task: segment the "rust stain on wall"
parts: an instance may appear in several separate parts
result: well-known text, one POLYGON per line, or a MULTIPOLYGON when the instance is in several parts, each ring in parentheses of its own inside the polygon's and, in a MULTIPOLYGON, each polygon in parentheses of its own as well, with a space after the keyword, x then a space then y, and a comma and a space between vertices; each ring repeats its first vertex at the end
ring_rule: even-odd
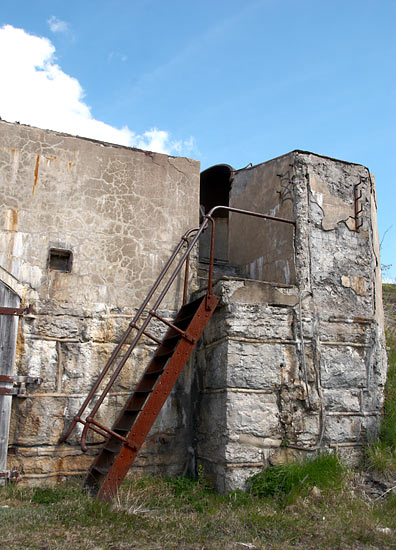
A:
POLYGON ((5 226, 4 228, 9 231, 17 231, 18 221, 18 212, 16 209, 10 208, 6 210, 5 215, 5 226))
POLYGON ((18 220, 18 214, 17 210, 13 209, 11 209, 11 230, 15 231, 17 230, 18 220))
POLYGON ((33 196, 38 182, 39 166, 40 159, 40 155, 37 155, 35 166, 34 175, 34 179, 32 191, 32 196, 33 196))
POLYGON ((50 166, 53 161, 56 165, 57 157, 53 155, 51 156, 49 156, 45 157, 47 162, 47 166, 50 166))

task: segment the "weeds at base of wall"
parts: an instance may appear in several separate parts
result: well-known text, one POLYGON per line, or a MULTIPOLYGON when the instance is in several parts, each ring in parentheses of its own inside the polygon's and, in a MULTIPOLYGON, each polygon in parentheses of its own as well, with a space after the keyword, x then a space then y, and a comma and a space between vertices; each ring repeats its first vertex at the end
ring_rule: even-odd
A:
POLYGON ((313 550, 319 548, 339 549, 346 548, 395 548, 396 532, 394 520, 396 512, 396 496, 376 502, 369 501, 348 484, 348 478, 337 488, 324 488, 314 493, 310 490, 295 497, 294 502, 288 504, 272 497, 259 497, 238 490, 223 496, 196 480, 180 477, 172 479, 150 478, 130 479, 124 483, 116 502, 110 505, 95 501, 74 485, 49 488, 0 487, 0 549, 15 550, 22 548, 30 550, 68 550, 76 548, 80 550, 168 550, 177 548, 195 550, 282 549, 313 550))
POLYGON ((384 417, 382 421, 379 440, 370 445, 367 449, 366 454, 366 464, 367 468, 379 473, 389 479, 391 478, 396 479, 396 331, 388 331, 387 335, 388 361, 389 362, 385 392, 384 417))
POLYGON ((299 462, 295 462, 269 467, 248 479, 247 485, 249 492, 258 497, 274 497, 283 502, 289 504, 295 502, 297 498, 302 495, 307 495, 309 491, 313 489, 320 490, 327 489, 340 490, 343 486, 344 477, 346 469, 337 456, 333 454, 323 453, 314 458, 299 462))

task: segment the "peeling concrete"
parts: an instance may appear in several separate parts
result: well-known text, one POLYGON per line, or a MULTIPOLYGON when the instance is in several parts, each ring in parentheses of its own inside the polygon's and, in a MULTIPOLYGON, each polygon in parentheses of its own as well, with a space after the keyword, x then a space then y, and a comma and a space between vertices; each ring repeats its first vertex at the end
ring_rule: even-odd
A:
MULTIPOLYGON (((295 151, 259 165, 235 171, 229 198, 232 206, 295 220, 294 227, 233 215, 221 221, 215 291, 222 298, 192 358, 160 414, 133 469, 143 473, 185 474, 201 463, 220 491, 243 487, 247 477, 266 466, 308 455, 321 448, 335 450, 351 461, 358 459, 363 445, 376 436, 382 412, 386 365, 374 180, 365 167, 301 151, 295 151)), ((14 370, 20 375, 42 377, 42 384, 29 387, 26 398, 13 399, 8 466, 22 470, 24 483, 36 484, 82 474, 91 462, 101 438, 91 434, 87 456, 78 447, 81 425, 76 429, 67 445, 57 443, 181 235, 190 227, 197 227, 199 211, 199 162, 171 157, 0 121, 0 279, 21 297, 21 305, 33 304, 33 312, 20 319, 14 370), (50 268, 49 249, 68 250, 74 256, 71 273, 50 268)), ((155 347, 147 337, 133 353, 97 418, 110 423, 139 377, 155 347)), ((181 303, 182 281, 180 277, 161 307, 161 315, 170 320, 181 303)), ((197 253, 192 260, 192 290, 197 290, 197 253)), ((158 339, 165 329, 155 321, 150 330, 158 339)), ((201 264, 199 274, 205 274, 205 264, 201 264)))
MULTIPOLYGON (((19 375, 39 376, 44 380, 40 386, 29 386, 27 399, 14 398, 11 423, 8 468, 17 467, 23 471, 25 482, 40 483, 44 479, 58 479, 84 471, 90 462, 98 437, 90 438, 90 457, 83 456, 78 446, 78 429, 71 439, 71 445, 58 445, 58 439, 73 416, 126 328, 128 323, 182 234, 198 223, 199 165, 197 161, 131 149, 0 121, 0 260, 0 278, 22 297, 22 304, 32 304, 34 313, 21 319, 16 354, 16 370, 19 375), (70 250, 74 255, 71 273, 49 269, 48 256, 50 248, 70 250)), ((152 471, 183 472, 189 451, 182 443, 185 437, 184 414, 180 404, 188 390, 182 379, 158 421, 136 468, 143 467, 156 452, 159 457, 148 467, 152 471)), ((101 412, 102 420, 111 421, 136 382, 153 348, 152 343, 144 341, 134 354, 101 412)), ((163 306, 163 314, 170 319, 180 304, 182 290, 180 277, 163 306)), ((160 336, 163 327, 154 326, 152 332, 160 336)))
MULTIPOLYGON (((270 162, 268 172, 260 165, 247 170, 237 196, 253 196, 256 210, 265 212, 267 186, 281 194, 280 178, 274 178, 274 166, 287 166, 288 196, 296 223, 296 232, 292 242, 294 251, 295 285, 286 285, 281 271, 266 272, 272 283, 226 278, 218 282, 215 290, 222 298, 196 354, 197 384, 201 390, 196 408, 197 458, 220 491, 243 488, 248 476, 271 464, 277 464, 315 453, 319 448, 335 451, 352 463, 359 461, 364 445, 375 438, 378 433, 382 412, 386 365, 379 272, 378 243, 374 203, 375 191, 366 168, 309 153, 297 151, 270 162), (358 183, 362 193, 359 203, 361 227, 357 230, 355 205, 355 188, 358 183), (260 193, 252 193, 260 186, 260 193)), ((244 253, 270 254, 271 241, 262 239, 262 253, 250 247, 250 238, 241 229, 241 237, 247 238, 244 253)), ((230 240, 230 258, 236 257, 231 248, 234 243, 230 240)), ((271 242, 275 248, 279 240, 275 238, 271 242)))
POLYGON ((353 196, 350 197, 349 204, 339 197, 333 194, 327 185, 314 174, 310 174, 310 189, 314 200, 321 209, 323 213, 322 224, 322 228, 327 231, 335 229, 336 225, 343 220, 350 230, 354 230, 356 225, 355 220, 355 214, 353 202, 353 196))

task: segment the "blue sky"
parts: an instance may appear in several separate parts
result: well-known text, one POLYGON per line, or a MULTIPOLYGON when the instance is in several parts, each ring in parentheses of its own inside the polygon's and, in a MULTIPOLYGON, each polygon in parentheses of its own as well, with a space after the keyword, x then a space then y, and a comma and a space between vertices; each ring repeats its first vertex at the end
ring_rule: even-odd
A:
POLYGON ((236 168, 261 162, 295 149, 302 149, 366 165, 375 174, 379 203, 379 234, 383 238, 382 263, 393 264, 385 275, 396 280, 396 231, 394 165, 396 159, 395 114, 396 0, 360 1, 266 0, 224 1, 132 0, 28 1, 2 2, 0 13, 0 52, 2 81, 0 95, 0 114, 3 118, 61 130, 141 147, 198 158, 204 168, 217 163, 227 163, 236 168))

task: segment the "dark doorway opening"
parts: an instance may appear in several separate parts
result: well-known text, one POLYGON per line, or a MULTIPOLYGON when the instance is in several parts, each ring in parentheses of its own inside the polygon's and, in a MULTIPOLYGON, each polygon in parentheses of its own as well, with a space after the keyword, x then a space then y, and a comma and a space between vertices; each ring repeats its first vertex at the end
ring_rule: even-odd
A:
MULTIPOLYGON (((234 171, 231 166, 224 164, 220 164, 209 168, 201 173, 200 182, 200 200, 201 208, 206 214, 216 205, 229 206, 229 198, 234 171)), ((228 228, 229 212, 224 210, 219 210, 214 213, 216 232, 214 256, 216 264, 226 264, 228 261, 228 228)), ((200 242, 200 261, 204 263, 209 262, 210 250, 210 228, 204 232, 200 242)))

